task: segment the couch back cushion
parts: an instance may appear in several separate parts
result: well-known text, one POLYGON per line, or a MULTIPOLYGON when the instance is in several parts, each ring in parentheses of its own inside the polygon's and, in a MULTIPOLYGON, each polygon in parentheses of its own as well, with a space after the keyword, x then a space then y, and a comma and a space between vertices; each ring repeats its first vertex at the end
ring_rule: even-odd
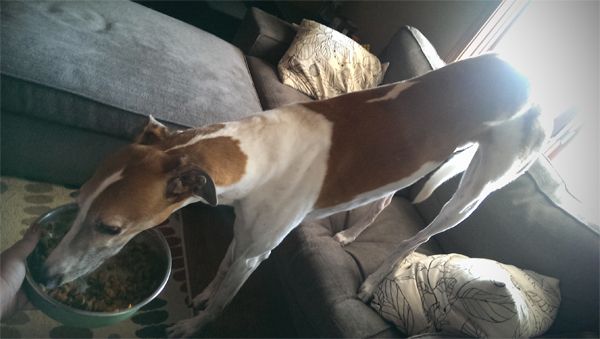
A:
POLYGON ((290 104, 302 102, 313 101, 310 97, 303 93, 293 88, 282 83, 279 79, 276 66, 260 58, 252 56, 247 56, 247 61, 254 83, 258 95, 263 109, 267 110, 290 104))
POLYGON ((427 72, 444 66, 445 62, 440 58, 432 44, 429 41, 418 29, 410 26, 402 26, 392 38, 379 56, 381 62, 389 62, 389 66, 386 72, 383 80, 383 84, 387 84, 411 78, 422 75, 427 72))
POLYGON ((1 2, 1 71, 4 85, 10 80, 11 86, 3 86, 2 96, 3 110, 126 138, 131 138, 145 121, 145 116, 151 114, 163 121, 183 126, 195 126, 237 119, 261 110, 243 54, 238 48, 206 32, 135 3, 126 1, 94 2, 36 2, 23 1, 19 2, 1 2))
MULTIPOLYGON (((599 322, 599 252, 600 232, 598 226, 584 221, 577 211, 577 202, 567 191, 561 179, 545 158, 541 158, 523 175, 505 187, 491 194, 471 216, 454 228, 435 237, 444 251, 450 253, 454 252, 473 257, 488 258, 559 279, 562 299, 557 318, 549 333, 566 333, 588 331, 598 332, 599 322)), ((455 191, 459 176, 437 188, 432 197, 416 206, 426 222, 430 222, 437 214, 443 205, 455 191)), ((419 190, 419 183, 412 191, 413 197, 419 190)))

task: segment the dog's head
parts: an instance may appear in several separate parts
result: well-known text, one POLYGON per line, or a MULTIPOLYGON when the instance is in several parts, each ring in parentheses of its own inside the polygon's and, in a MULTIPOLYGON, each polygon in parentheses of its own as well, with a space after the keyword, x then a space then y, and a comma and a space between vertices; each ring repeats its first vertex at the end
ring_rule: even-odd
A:
POLYGON ((72 280, 95 269, 107 259, 117 253, 129 240, 142 231, 163 223, 175 211, 189 203, 197 201, 204 201, 212 205, 217 205, 215 186, 210 176, 200 168, 190 163, 185 156, 169 154, 160 146, 162 141, 170 135, 166 127, 152 118, 133 144, 127 146, 106 158, 101 164, 91 179, 84 184, 77 199, 79 210, 77 217, 71 228, 59 244, 50 254, 45 263, 41 273, 42 283, 48 287, 53 287, 72 280))

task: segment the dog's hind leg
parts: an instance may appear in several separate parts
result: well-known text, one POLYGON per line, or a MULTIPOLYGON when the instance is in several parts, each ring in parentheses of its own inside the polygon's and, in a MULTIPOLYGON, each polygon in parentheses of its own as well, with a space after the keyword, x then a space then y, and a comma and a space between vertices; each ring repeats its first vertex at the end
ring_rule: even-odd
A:
POLYGON ((371 299, 374 289, 405 257, 427 241, 434 235, 445 231, 455 226, 469 216, 490 193, 504 186, 526 171, 536 157, 544 139, 544 133, 537 120, 532 121, 531 116, 524 117, 508 121, 504 124, 490 129, 479 141, 479 146, 472 160, 462 178, 456 192, 443 207, 438 215, 429 225, 412 237, 404 241, 400 245, 386 260, 379 269, 368 277, 359 290, 359 298, 366 302, 371 299))
POLYGON ((476 151, 477 147, 476 145, 471 145, 471 146, 452 155, 452 157, 438 168, 434 172, 427 180, 414 200, 413 203, 419 203, 425 200, 442 184, 462 172, 466 170, 476 151))
POLYGON ((351 213, 350 224, 347 229, 341 231, 334 235, 334 239, 344 246, 352 242, 365 230, 369 227, 383 210, 386 207, 390 204, 395 193, 388 194, 388 196, 352 210, 348 212, 341 212, 344 213, 351 213))

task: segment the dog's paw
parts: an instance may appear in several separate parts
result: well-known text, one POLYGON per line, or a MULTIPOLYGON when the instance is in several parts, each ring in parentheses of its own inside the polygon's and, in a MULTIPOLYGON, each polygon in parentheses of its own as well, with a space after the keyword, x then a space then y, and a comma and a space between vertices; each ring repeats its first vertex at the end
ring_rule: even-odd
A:
POLYGON ((196 332, 195 326, 195 318, 189 318, 191 319, 186 319, 178 322, 171 326, 166 329, 166 333, 169 338, 185 338, 193 336, 196 332))
POLYGON ((365 304, 369 304, 373 297, 374 289, 374 285, 367 281, 365 281, 361 286, 359 289, 358 294, 358 298, 364 302, 365 304))
POLYGON ((205 309, 212 294, 212 291, 206 289, 200 293, 193 298, 192 303, 192 307, 196 310, 201 310, 205 309))
POLYGON ((356 240, 356 237, 352 236, 348 234, 344 231, 341 231, 334 235, 334 240, 335 240, 343 246, 347 245, 351 243, 356 240))
POLYGON ((198 334, 207 323, 208 325, 208 318, 205 313, 202 312, 195 317, 179 321, 166 329, 166 333, 169 338, 190 338, 198 334))

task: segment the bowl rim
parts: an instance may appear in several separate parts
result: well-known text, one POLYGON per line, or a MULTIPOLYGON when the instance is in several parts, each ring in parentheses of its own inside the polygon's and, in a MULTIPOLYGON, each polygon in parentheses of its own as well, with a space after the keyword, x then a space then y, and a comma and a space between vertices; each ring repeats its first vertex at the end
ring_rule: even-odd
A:
MULTIPOLYGON (((150 232, 156 236, 161 246, 166 250, 167 258, 167 263, 166 272, 160 284, 151 295, 129 308, 121 310, 109 312, 97 312, 84 310, 69 306, 54 299, 45 293, 35 281, 32 276, 28 264, 26 265, 26 280, 30 287, 34 290, 37 295, 53 306, 71 311, 78 314, 99 317, 112 317, 127 314, 144 306, 159 295, 163 290, 167 283, 171 275, 172 265, 172 254, 168 243, 163 234, 158 230, 151 228, 141 232, 150 232)), ((47 219, 58 213, 80 208, 76 203, 70 203, 50 210, 39 216, 33 223, 34 224, 43 222, 47 219)))

